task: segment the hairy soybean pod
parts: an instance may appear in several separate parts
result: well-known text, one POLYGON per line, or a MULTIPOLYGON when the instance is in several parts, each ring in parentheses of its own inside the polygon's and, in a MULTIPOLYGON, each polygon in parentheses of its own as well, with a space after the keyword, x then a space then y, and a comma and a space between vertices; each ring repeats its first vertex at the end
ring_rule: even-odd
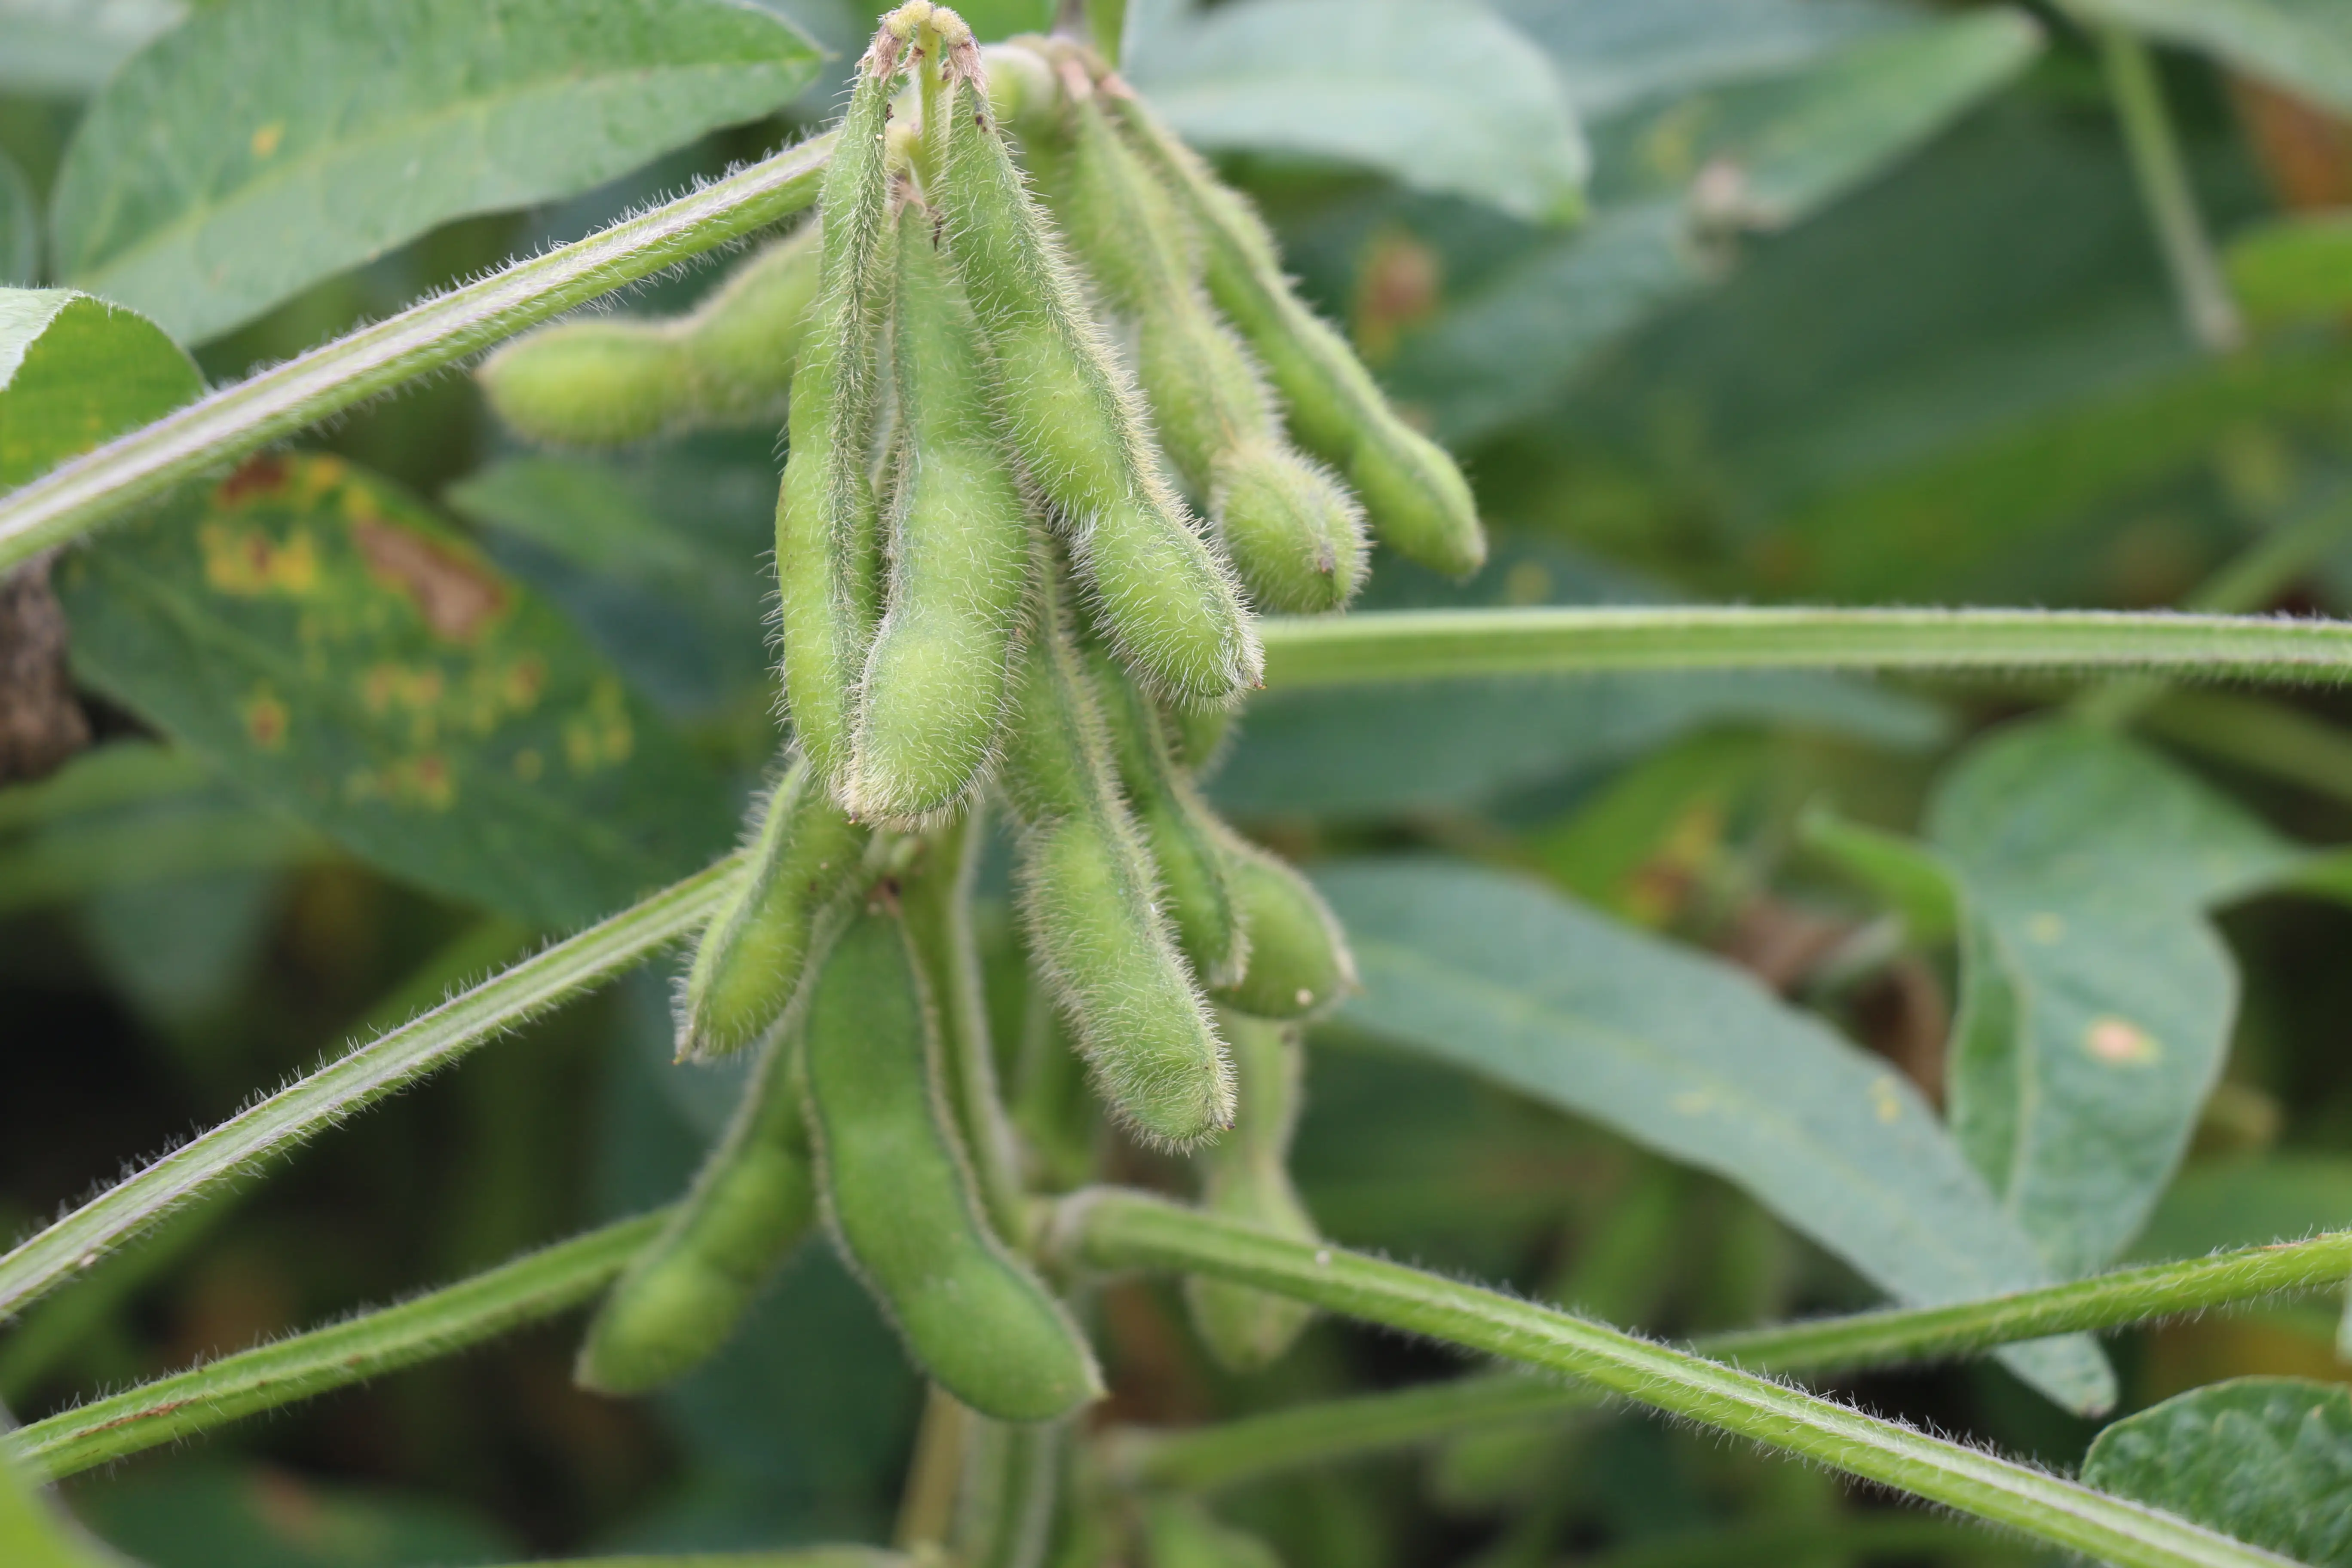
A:
POLYGON ((929 214, 910 201, 902 211, 897 246, 898 285, 892 333, 899 455, 890 519, 889 602, 866 658, 845 795, 861 816, 918 824, 954 808, 979 784, 994 755, 1009 703, 1011 649, 1021 623, 1028 578, 1029 523, 1018 480, 1002 437, 992 389, 969 306, 933 244, 929 214))
POLYGON ((1107 95, 1196 228, 1210 295, 1252 345, 1286 405, 1289 427, 1304 447, 1341 469, 1363 502, 1381 537, 1400 552, 1433 569, 1459 576, 1474 571, 1486 560, 1486 542, 1468 486, 1448 454, 1401 419, 1342 337, 1296 297, 1284 275, 1273 240, 1245 200, 1216 180, 1204 163, 1129 92, 1107 95))
POLYGON ((1160 875, 1167 909, 1180 946, 1200 982, 1210 986, 1237 984, 1244 973, 1247 947, 1236 908, 1230 866, 1214 817, 1171 752, 1164 723, 1156 706, 1138 691, 1111 660, 1098 656, 1094 661, 1095 679, 1121 783, 1160 875))
POLYGON ((703 931, 686 980, 678 1018, 677 1053, 680 1059, 708 1059, 739 1050, 765 1034, 788 1011, 809 965, 866 884, 864 864, 868 831, 844 816, 803 760, 796 759, 771 794, 756 808, 761 816, 748 864, 729 900, 703 931))
POLYGON ((773 1031, 731 1122, 672 1218, 630 1265, 598 1308, 575 1363, 575 1381, 584 1387, 609 1394, 635 1394, 666 1384, 691 1370, 723 1345, 766 1279, 807 1233, 814 1216, 814 1187, 803 1106, 791 1059, 797 1042, 793 1029, 773 1031))
POLYGON ((1218 999, 1236 1010, 1260 1018, 1288 1019, 1312 1016, 1327 1010, 1359 985, 1354 961, 1339 922, 1316 889, 1293 868, 1271 853, 1227 831, 1223 835, 1248 950, 1246 972, 1238 984, 1214 991, 1218 999))
POLYGON ((1146 440, 1133 392, 1087 310, 1076 279, 989 112, 976 50, 966 42, 947 61, 951 89, 938 148, 937 201, 947 221, 950 254, 1000 365, 1007 427, 1028 474, 1065 534, 1093 606, 1122 661, 1156 696, 1182 707, 1222 705, 1260 679, 1263 655, 1235 584, 1165 482, 1146 440))
POLYGON ((845 1258, 896 1325, 914 1358, 939 1384, 972 1409, 1007 1422, 1052 1421, 1098 1396, 1103 1386, 1091 1351, 1058 1301, 997 1236, 984 1215, 940 1089, 940 1039, 899 919, 887 908, 867 910, 843 934, 814 983, 804 1030, 803 1071, 825 1214, 845 1258))
MULTIPOLYGON (((1244 1221, 1300 1241, 1317 1240, 1318 1231, 1290 1180, 1286 1161, 1300 1103, 1304 1055, 1297 1026, 1226 1013, 1220 1020, 1235 1064, 1238 1103, 1234 1132, 1197 1156, 1202 1171, 1201 1205, 1211 1213, 1244 1221)), ((1287 1350, 1313 1315, 1311 1307, 1289 1298, 1193 1275, 1185 1281, 1186 1299, 1195 1328, 1216 1359, 1237 1372, 1270 1364, 1287 1350)))
POLYGON ((779 423, 819 281, 818 226, 811 222, 752 256, 689 314, 670 321, 588 320, 558 323, 520 337, 491 354, 477 374, 493 410, 511 427, 531 440, 573 447, 612 447, 702 427, 779 423))
POLYGON ((1050 988, 1113 1111, 1145 1138, 1171 1146, 1188 1146, 1231 1124, 1234 1104, 1229 1063, 1158 900, 1157 877, 1140 832, 1118 792, 1101 715, 1060 604, 1059 574, 1049 568, 1041 621, 1022 658, 1017 716, 1008 734, 1003 783, 1023 822, 1019 871, 1022 911, 1034 967, 1050 988))
POLYGON ((860 62, 834 156, 819 194, 823 230, 820 292, 805 342, 788 420, 789 450, 776 517, 784 692, 792 721, 804 752, 829 789, 838 787, 850 761, 856 693, 878 612, 878 519, 871 467, 877 421, 877 359, 882 316, 891 289, 885 131, 899 44, 885 29, 860 62))

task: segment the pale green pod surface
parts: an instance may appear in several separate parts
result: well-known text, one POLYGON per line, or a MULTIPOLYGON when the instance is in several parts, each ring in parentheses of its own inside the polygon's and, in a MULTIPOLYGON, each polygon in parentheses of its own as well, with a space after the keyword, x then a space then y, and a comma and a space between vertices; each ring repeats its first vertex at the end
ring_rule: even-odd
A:
POLYGON ((1198 234, 1208 293, 1251 345, 1286 404, 1290 428, 1301 445, 1347 475, 1383 540, 1402 553, 1437 571, 1462 576, 1476 570, 1486 559, 1486 542, 1469 488, 1449 456, 1402 421, 1343 338, 1297 298, 1285 277, 1272 238, 1247 201, 1217 181, 1201 160, 1130 95, 1109 100, 1198 234))
POLYGON ((1176 710, 1164 709, 1165 732, 1170 740, 1171 758, 1198 782, 1210 775, 1223 758, 1233 733, 1234 716, 1230 710, 1176 710))
POLYGON ((1034 965, 1052 992, 1113 1111, 1146 1138, 1172 1146, 1190 1145, 1230 1124, 1233 1104, 1229 1064, 1157 897, 1157 877, 1140 832, 1119 794, 1101 718, 1080 655, 1051 603, 1024 657, 1019 705, 1008 739, 1003 780, 1023 822, 1019 873, 1022 913, 1034 965))
POLYGON ((758 805, 761 825, 746 867, 729 900, 701 934, 685 984, 678 1019, 677 1050, 680 1059, 708 1059, 740 1049, 764 1035, 788 1010, 818 949, 870 879, 864 862, 869 834, 835 805, 804 760, 796 760, 772 792, 758 805))
POLYGON ((694 384, 689 354, 677 336, 660 324, 617 320, 588 320, 558 323, 516 339, 489 356, 475 373, 491 408, 507 426, 531 441, 565 447, 610 448, 647 441, 693 423, 694 384))
POLYGON ((815 1213, 814 1179, 802 1100, 790 1058, 796 1040, 792 1031, 776 1030, 726 1132, 669 1222, 625 1272, 598 1308, 579 1353, 574 1378, 583 1387, 612 1394, 634 1394, 664 1384, 693 1369, 724 1345, 765 1280, 806 1235, 815 1213))
POLYGON ((821 191, 821 289, 803 347, 788 424, 789 450, 776 521, 783 684, 792 722, 806 754, 830 789, 841 781, 850 762, 856 689, 879 610, 878 514, 871 469, 877 419, 877 354, 882 317, 892 289, 885 132, 894 61, 871 49, 860 68, 821 191))
POLYGON ((1361 510, 1354 498, 1328 470, 1283 446, 1263 439, 1243 442, 1226 453, 1217 466, 1212 504, 1223 542, 1255 603, 1265 609, 1299 615, 1339 611, 1352 598, 1367 574, 1361 510))
MULTIPOLYGON (((1220 1020, 1235 1065, 1238 1107, 1234 1132, 1196 1157, 1202 1172, 1201 1206, 1299 1241, 1316 1241, 1319 1235, 1290 1180, 1286 1161, 1300 1105, 1305 1053, 1296 1026, 1227 1013, 1220 1020)), ((1310 1307, 1296 1300, 1195 1275, 1185 1281, 1186 1300, 1196 1330, 1218 1361, 1236 1371, 1252 1371, 1271 1363, 1287 1351, 1314 1314, 1310 1307)))
POLYGON ((1021 625, 1028 580, 1029 525, 1020 487, 1002 437, 991 379, 969 307, 933 244, 928 215, 910 203, 902 214, 897 247, 898 291, 892 335, 899 452, 890 523, 888 603, 866 664, 845 795, 861 816, 918 823, 950 809, 971 794, 992 763, 1009 705, 1012 647, 1021 625))
POLYGON ((1058 1301, 989 1226, 940 1089, 940 1040, 906 936, 894 912, 868 910, 845 932, 815 981, 805 1026, 803 1069, 825 1213, 845 1259, 883 1307, 922 1370, 965 1405, 997 1419, 1024 1423, 1055 1419, 1098 1397, 1103 1386, 1091 1351, 1058 1301))
POLYGON ((822 282, 821 224, 812 221, 754 254, 683 321, 680 341, 695 386, 695 424, 717 426, 780 423, 822 282))
POLYGON ((1235 584, 1158 472, 1132 392, 1090 317, 1045 214, 1029 192, 980 95, 960 86, 945 116, 936 195, 947 222, 950 256, 1002 368, 1005 421, 1025 468, 1066 537, 1093 606, 1123 662, 1161 699, 1188 706, 1224 703, 1259 679, 1263 658, 1235 584))
POLYGON ((1191 1498, 1157 1499, 1146 1506, 1144 1533, 1148 1568, 1283 1568, 1279 1558, 1263 1540, 1218 1521, 1191 1498))
POLYGON ((1219 1001, 1258 1018, 1285 1019, 1309 1017, 1326 1011, 1359 986, 1356 966, 1339 923, 1315 889, 1294 868, 1270 852, 1229 834, 1226 847, 1248 948, 1247 968, 1239 984, 1214 992, 1219 1001))

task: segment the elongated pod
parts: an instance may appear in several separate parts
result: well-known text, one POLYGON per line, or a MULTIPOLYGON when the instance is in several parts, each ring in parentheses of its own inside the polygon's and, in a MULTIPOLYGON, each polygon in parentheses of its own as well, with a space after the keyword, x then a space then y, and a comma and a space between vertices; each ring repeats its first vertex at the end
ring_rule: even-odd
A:
POLYGON ((683 1376, 723 1346, 766 1279, 808 1232, 814 1215, 814 1184, 802 1100, 791 1058, 798 1042, 793 1030, 772 1032, 730 1124, 666 1226, 632 1262, 599 1306, 579 1352, 574 1378, 582 1386, 610 1394, 641 1393, 683 1376))
POLYGON ((1232 862, 1214 816, 1171 752, 1166 726, 1156 705, 1136 689, 1113 661, 1097 655, 1093 661, 1095 681, 1123 790, 1160 875, 1164 904, 1181 948, 1199 983, 1210 986, 1236 984, 1244 974, 1246 947, 1233 885, 1232 862))
MULTIPOLYGON (((1301 1099, 1304 1055, 1297 1026, 1227 1013, 1219 1020, 1235 1063, 1238 1108, 1234 1131, 1195 1157, 1201 1173, 1200 1203, 1210 1212, 1252 1224, 1295 1239, 1312 1242, 1318 1234, 1289 1177, 1287 1160, 1301 1099)), ((1185 1281, 1186 1300, 1194 1326, 1216 1358, 1234 1370, 1249 1371, 1267 1365, 1286 1352, 1312 1317, 1312 1309, 1293 1299, 1194 1275, 1185 1281)))
POLYGON ((780 424, 819 281, 818 226, 811 222, 751 256, 689 314, 668 321, 593 319, 556 323, 517 338, 490 355, 476 374, 492 408, 510 427, 530 439, 561 447, 614 447, 701 427, 780 424))
POLYGON ((1103 1385, 1090 1350, 1068 1316, 1034 1273, 1002 1243, 984 1215, 941 1092, 939 1033, 898 916, 877 907, 856 921, 835 946, 814 983, 805 1027, 803 1070, 824 1212, 845 1258, 890 1318, 914 1358, 939 1384, 971 1408, 1002 1420, 1035 1423, 1061 1416, 1098 1396, 1103 1385))
POLYGON ((688 971, 678 1012, 677 1051, 680 1059, 708 1059, 739 1050, 764 1035, 788 1010, 810 966, 872 879, 865 859, 869 832, 842 815, 803 759, 794 759, 772 791, 754 805, 759 825, 746 867, 723 907, 704 930, 688 971))
POLYGON ((1028 577, 1030 521, 1000 423, 992 381, 969 305, 935 247, 928 211, 909 201, 899 216, 892 340, 898 454, 890 517, 887 605, 866 662, 845 797, 860 816, 917 824, 955 808, 980 784, 993 758, 1009 704, 1011 655, 1023 617, 1028 577))
POLYGON ((1058 570, 1048 564, 1040 621, 1022 660, 1017 715, 1009 735, 1003 781, 1023 824, 1019 861, 1021 907, 1034 967, 1051 990, 1114 1113, 1151 1142, 1187 1146, 1230 1124, 1234 1103, 1228 1062, 1158 899, 1158 878, 1139 829, 1121 797, 1098 705, 1062 609, 1058 570))
POLYGON ((1255 603, 1265 608, 1309 614, 1340 608, 1360 585, 1365 568, 1361 510, 1329 470, 1300 455, 1284 436, 1276 411, 1250 353, 1202 293, 1187 226, 1167 191, 1090 95, 1086 94, 1074 107, 1075 136, 1060 178, 1060 210, 1081 260, 1108 296, 1136 322, 1139 371, 1163 447, 1195 494, 1207 499, 1218 534, 1255 603))
POLYGON ((1259 1018, 1288 1019, 1318 1016, 1359 987, 1356 965, 1340 925, 1318 893, 1296 869, 1268 851, 1225 830, 1224 844, 1248 951, 1245 972, 1238 984, 1213 991, 1220 1003, 1259 1018))
POLYGON ((932 195, 945 218, 950 257, 1003 371, 1003 407, 1015 448, 1064 535, 1095 611, 1123 663, 1158 697, 1186 706, 1222 705, 1259 680, 1263 655, 1233 580, 1159 473, 1131 388, 1089 315, 1046 216, 1029 191, 989 110, 977 52, 967 38, 950 51, 941 124, 925 127, 938 171, 932 195))
POLYGON ((1201 243, 1205 281, 1212 298, 1250 343, 1286 405, 1290 430, 1306 449, 1339 468, 1360 498, 1382 539, 1402 553, 1436 570, 1457 575, 1474 572, 1486 559, 1486 542, 1469 488, 1449 455, 1401 419, 1342 337, 1296 297, 1284 276, 1273 240, 1247 201, 1225 186, 1136 97, 1107 85, 1106 97, 1192 223, 1201 243))
POLYGON ((828 787, 837 787, 850 762, 856 692, 879 609, 878 517, 871 469, 877 424, 877 356, 881 322, 892 288, 885 130, 900 45, 885 28, 859 63, 835 153, 820 190, 821 285, 791 401, 788 456, 776 513, 783 685, 790 718, 806 755, 828 787))

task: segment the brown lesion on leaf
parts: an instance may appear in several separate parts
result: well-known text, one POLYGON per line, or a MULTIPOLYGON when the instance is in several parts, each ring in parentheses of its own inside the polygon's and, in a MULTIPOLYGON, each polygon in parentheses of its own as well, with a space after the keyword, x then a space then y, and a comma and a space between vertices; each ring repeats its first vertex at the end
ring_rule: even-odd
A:
POLYGON ((247 736, 258 749, 274 752, 284 748, 290 727, 290 713, 286 704, 267 689, 262 687, 252 693, 242 706, 241 715, 247 736))
POLYGON ((289 469, 288 459, 281 454, 264 453, 256 455, 238 467, 215 491, 215 502, 218 507, 230 508, 258 496, 272 494, 284 488, 289 469))
POLYGON ((207 585, 219 592, 249 597, 275 592, 297 598, 315 593, 320 578, 318 553, 310 532, 299 528, 282 542, 259 527, 240 527, 215 521, 205 523, 197 531, 207 585))
POLYGON ((382 519, 357 516, 350 523, 352 540, 375 579, 407 596, 436 636, 454 642, 469 642, 506 607, 509 596, 505 586, 478 564, 454 549, 382 519))

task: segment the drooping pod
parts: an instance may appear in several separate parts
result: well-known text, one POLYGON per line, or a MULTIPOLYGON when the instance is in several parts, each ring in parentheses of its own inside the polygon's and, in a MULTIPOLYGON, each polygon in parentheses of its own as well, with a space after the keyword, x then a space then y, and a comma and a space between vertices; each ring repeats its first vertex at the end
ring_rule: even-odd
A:
POLYGON ((1190 219, 1200 239, 1205 282, 1213 300, 1248 341, 1286 404, 1289 428, 1301 445, 1344 473, 1384 541, 1408 557, 1450 575, 1468 574, 1484 563, 1486 546, 1469 487, 1448 454, 1402 420, 1343 338, 1296 297, 1286 281, 1272 238, 1247 201, 1228 188, 1131 93, 1114 81, 1105 83, 1105 96, 1190 219))
POLYGON ((882 320, 892 288, 886 137, 890 92, 902 43, 886 26, 862 58, 821 192, 821 282, 790 405, 787 458, 776 519, 784 695, 791 720, 803 751, 828 788, 837 787, 850 762, 856 693, 880 606, 878 512, 872 471, 878 420, 877 357, 882 320))
MULTIPOLYGON (((1195 1157, 1202 1173, 1200 1205, 1213 1214, 1238 1219, 1301 1241, 1315 1241, 1319 1234, 1290 1180, 1287 1160, 1301 1099, 1304 1055, 1297 1026, 1227 1013, 1220 1021, 1235 1065, 1238 1107, 1234 1131, 1195 1157)), ((1286 1352, 1312 1317, 1312 1308, 1293 1299, 1193 1275, 1184 1284, 1192 1321, 1211 1352, 1230 1368, 1244 1372, 1268 1365, 1286 1352)))
POLYGON ((746 868, 726 903, 702 932, 683 988, 677 1019, 677 1054, 680 1060, 714 1058, 742 1048, 763 1036, 788 1011, 810 967, 873 878, 866 860, 870 834, 835 805, 804 759, 795 758, 773 790, 754 805, 759 825, 746 868))
POLYGON ((929 212, 911 200, 902 208, 896 247, 897 289, 891 332, 898 450, 890 514, 887 605, 866 662, 845 797, 862 817, 918 824, 949 811, 969 795, 992 762, 1008 707, 1013 645, 1021 626, 1028 581, 1031 521, 1002 433, 993 386, 969 305, 936 247, 929 212))
POLYGON ((1107 657, 1094 658, 1095 684, 1123 789, 1160 875, 1163 900, 1180 946, 1201 984, 1212 986, 1236 984, 1244 972, 1247 946, 1236 903, 1231 865, 1218 824, 1185 771, 1173 760, 1162 715, 1107 657))
POLYGON ((805 1025, 803 1068, 824 1215, 845 1259, 887 1314, 914 1358, 935 1382, 972 1409, 1004 1421, 1055 1420, 1098 1396, 1103 1387, 1091 1351, 1066 1313, 1031 1268, 1003 1244, 985 1215, 940 1087, 941 1040, 905 933, 894 910, 877 906, 866 911, 841 938, 814 982, 805 1025))
POLYGON ((1019 871, 1021 908, 1034 967, 1050 988, 1107 1100, 1117 1114, 1149 1140, 1172 1146, 1188 1146, 1231 1124, 1234 1102, 1229 1063, 1159 900, 1156 872, 1139 829, 1120 795, 1100 711, 1066 618, 1057 563, 1046 565, 1043 611, 1022 659, 1016 719, 1009 732, 1002 779, 1022 822, 1019 871))
POLYGON ((792 1061, 798 1037, 789 1028, 772 1032, 730 1124, 670 1220, 625 1270, 596 1310, 576 1360, 575 1379, 582 1386, 609 1394, 635 1394, 675 1381, 722 1348, 763 1283, 808 1232, 814 1215, 814 1184, 803 1105, 792 1061))
POLYGON ((1185 707, 1223 705, 1259 680, 1263 654, 1229 570, 1207 544, 1157 468, 1132 389, 1092 320, 1044 210, 1031 195, 990 111, 977 54, 967 31, 947 52, 944 122, 936 128, 936 201, 945 218, 950 257, 1003 372, 1003 407, 1015 450, 1066 540, 1094 610, 1122 661, 1157 697, 1185 707))
POLYGON ((1060 209, 1082 262, 1111 300, 1136 322, 1139 371, 1163 447, 1193 493, 1207 500, 1217 533, 1256 604, 1269 609, 1313 614, 1342 607, 1360 586, 1365 571, 1362 510, 1329 470, 1300 455, 1283 436, 1277 413, 1246 347, 1214 310, 1202 289, 1187 226, 1168 193, 1088 92, 1074 106, 1075 133, 1060 182, 1060 209))
POLYGON ((1243 929, 1248 945, 1246 967, 1240 983, 1213 991, 1217 999, 1234 1009, 1264 1019, 1307 1018, 1327 1011, 1360 986, 1354 960, 1338 920, 1311 884, 1286 862, 1225 829, 1224 845, 1243 929))
POLYGON ((591 320, 560 322, 520 336, 489 356, 476 373, 488 402, 505 424, 531 440, 567 447, 612 448, 705 427, 774 425, 781 421, 819 281, 818 225, 810 222, 751 257, 691 312, 671 321, 591 320))

